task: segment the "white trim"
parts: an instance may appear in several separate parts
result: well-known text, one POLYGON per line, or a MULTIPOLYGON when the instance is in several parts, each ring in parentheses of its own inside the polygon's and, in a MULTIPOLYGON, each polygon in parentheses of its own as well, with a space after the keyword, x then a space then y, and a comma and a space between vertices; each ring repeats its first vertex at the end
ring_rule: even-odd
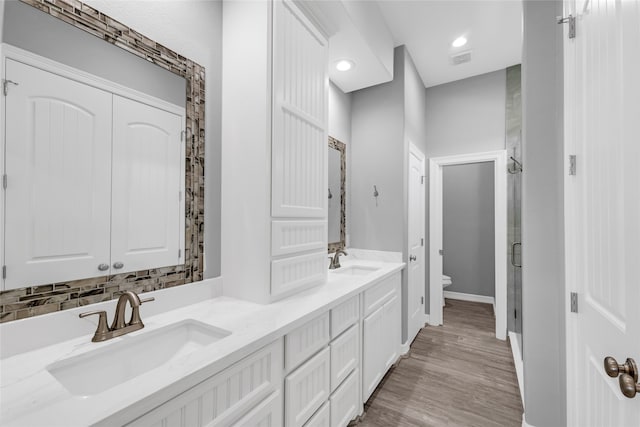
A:
POLYGON ((522 418, 522 427, 535 427, 532 425, 527 423, 525 419, 525 413, 523 413, 522 418))
MULTIPOLYGON (((576 53, 575 42, 568 38, 568 25, 563 25, 563 86, 564 90, 563 99, 563 119, 564 147, 563 158, 567 159, 569 154, 575 154, 575 113, 576 91, 581 89, 576 87, 576 53)), ((571 312, 570 298, 565 298, 564 314, 565 318, 565 333, 566 417, 567 426, 577 426, 579 405, 578 400, 579 394, 572 391, 576 389, 578 375, 582 374, 579 370, 579 364, 575 362, 584 355, 578 355, 577 349, 578 325, 578 317, 571 312)), ((575 181, 568 173, 568 162, 564 162, 564 192, 564 255, 565 277, 565 296, 577 290, 576 275, 576 234, 575 229, 576 207, 574 194, 571 190, 575 181)), ((564 1, 563 6, 563 16, 576 15, 576 1, 564 1)))
POLYGON ((401 344, 400 353, 401 355, 405 355, 409 352, 410 348, 410 343, 408 342, 401 344))
MULTIPOLYGON (((522 356, 519 345, 518 345, 516 333, 509 331, 508 334, 513 357, 516 372, 523 409, 525 409, 524 388, 523 361, 522 356)), ((524 420, 524 413, 523 418, 524 420)))
POLYGON ((494 297, 472 294, 450 291, 443 291, 444 298, 448 298, 450 299, 466 301, 482 303, 494 305, 494 297))
POLYGON ((494 162, 494 195, 495 265, 495 286, 496 338, 506 340, 507 327, 506 323, 507 309, 507 203, 506 150, 494 151, 433 158, 429 159, 429 247, 430 271, 429 275, 430 309, 430 324, 439 325, 443 323, 443 319, 441 302, 443 293, 442 284, 442 257, 438 252, 442 248, 443 226, 443 166, 483 162, 494 162))

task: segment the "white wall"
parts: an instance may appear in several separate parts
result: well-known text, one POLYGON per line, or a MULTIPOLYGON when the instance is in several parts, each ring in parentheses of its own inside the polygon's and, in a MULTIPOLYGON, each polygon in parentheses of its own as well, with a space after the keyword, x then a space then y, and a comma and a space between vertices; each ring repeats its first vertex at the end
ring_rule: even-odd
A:
POLYGON ((452 285, 445 290, 476 295, 495 296, 495 275, 494 192, 494 166, 491 162, 443 166, 443 273, 452 277, 452 285))
POLYGON ((522 70, 523 128, 522 216, 523 328, 524 389, 526 422, 535 426, 566 426, 565 328, 564 315, 565 301, 563 227, 563 162, 562 107, 563 103, 562 26, 555 24, 555 16, 562 15, 562 2, 527 0, 524 4, 524 37, 522 70))

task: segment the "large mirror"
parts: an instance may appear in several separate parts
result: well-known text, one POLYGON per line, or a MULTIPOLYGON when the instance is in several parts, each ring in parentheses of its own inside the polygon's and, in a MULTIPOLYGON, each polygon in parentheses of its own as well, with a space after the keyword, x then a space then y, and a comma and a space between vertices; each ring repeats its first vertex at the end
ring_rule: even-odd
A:
POLYGON ((346 176, 346 145, 333 137, 329 137, 328 146, 328 252, 334 252, 339 249, 344 249, 346 236, 346 196, 345 192, 346 176))
MULTIPOLYGON (((2 26, 2 42, 3 72, 8 73, 6 63, 19 63, 32 68, 37 61, 71 74, 76 73, 83 78, 72 82, 104 92, 100 84, 123 87, 139 98, 153 100, 175 107, 182 122, 177 138, 181 143, 181 171, 177 178, 184 190, 176 191, 176 211, 172 215, 183 218, 177 239, 180 243, 171 259, 152 266, 138 267, 123 273, 118 260, 92 262, 93 272, 75 275, 79 280, 38 279, 21 276, 19 269, 7 267, 7 275, 11 275, 12 284, 3 283, 0 302, 6 309, 0 315, 0 321, 4 322, 116 298, 124 290, 144 292, 201 280, 203 271, 204 197, 204 68, 198 64, 89 6, 77 0, 22 0, 5 2, 2 26)), ((71 150, 65 158, 67 171, 76 167, 81 153, 71 150)), ((134 163, 139 176, 152 160, 151 155, 141 155, 144 164, 134 163)), ((86 218, 85 202, 79 204, 69 217, 86 218)), ((8 236, 3 230, 4 252, 15 250, 15 242, 5 241, 8 236)), ((131 198, 130 206, 140 211, 148 208, 138 199, 131 198)), ((63 161, 50 162, 53 173, 64 172, 63 161)), ((132 106, 124 105, 119 111, 140 107, 146 100, 132 106)), ((14 84, 14 95, 28 86, 14 84)), ((159 216, 152 212, 148 219, 156 221, 159 216)), ((76 235, 80 238, 88 234, 77 230, 76 235)), ((53 81, 64 74, 50 74, 53 81)), ((5 228, 10 228, 9 218, 5 217, 5 228)), ((91 102, 99 96, 86 96, 91 102)), ((6 115, 12 114, 7 103, 6 115)), ((176 185, 171 174, 170 186, 176 185)), ((125 153, 124 160, 134 158, 125 153)), ((56 243, 65 239, 51 238, 56 243)), ((85 169, 90 170, 92 165, 86 164, 85 169)), ((113 225, 110 238, 113 242, 113 225)), ((111 120, 116 123, 114 112, 111 120)))

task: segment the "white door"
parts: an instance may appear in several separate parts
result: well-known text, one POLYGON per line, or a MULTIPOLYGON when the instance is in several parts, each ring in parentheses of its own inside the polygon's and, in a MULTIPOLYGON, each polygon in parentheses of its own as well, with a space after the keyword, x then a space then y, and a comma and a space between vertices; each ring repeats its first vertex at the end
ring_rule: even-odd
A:
POLYGON ((182 157, 181 140, 182 118, 175 114, 125 98, 113 95, 113 163, 112 194, 112 234, 111 253, 112 273, 128 272, 178 264, 181 254, 180 230, 185 226, 180 214, 180 206, 183 202, 181 191, 181 173, 182 157))
POLYGON ((6 171, 7 177, 5 239, 6 289, 10 289, 108 274, 111 161, 111 94, 40 69, 7 59, 6 64, 6 79, 18 84, 9 86, 6 98, 6 171))
POLYGON ((425 190, 424 185, 425 165, 425 158, 422 152, 410 143, 409 157, 408 196, 408 237, 409 243, 408 252, 409 256, 408 263, 408 330, 407 341, 409 345, 424 325, 425 313, 424 299, 425 295, 425 261, 424 238, 425 216, 425 190))
POLYGON ((621 364, 629 357, 640 363, 640 276, 637 269, 640 256, 640 146, 638 128, 640 113, 640 6, 639 0, 579 1, 571 0, 566 13, 577 17, 577 32, 575 40, 565 39, 565 122, 567 155, 576 155, 576 174, 565 177, 566 219, 567 291, 578 293, 578 312, 567 314, 568 422, 569 426, 632 427, 640 426, 640 393, 633 399, 623 396, 617 378, 611 378, 604 373, 603 358, 612 356, 621 364))

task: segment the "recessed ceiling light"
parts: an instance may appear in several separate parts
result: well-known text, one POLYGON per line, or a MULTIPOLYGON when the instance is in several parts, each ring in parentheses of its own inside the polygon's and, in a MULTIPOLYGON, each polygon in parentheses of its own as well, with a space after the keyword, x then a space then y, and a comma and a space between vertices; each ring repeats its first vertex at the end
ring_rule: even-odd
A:
POLYGON ((351 69, 354 65, 353 61, 347 60, 341 60, 337 62, 335 66, 338 71, 347 71, 351 69))
POLYGON ((464 46, 467 42, 467 40, 464 36, 460 36, 452 42, 452 46, 455 47, 460 47, 464 46))

